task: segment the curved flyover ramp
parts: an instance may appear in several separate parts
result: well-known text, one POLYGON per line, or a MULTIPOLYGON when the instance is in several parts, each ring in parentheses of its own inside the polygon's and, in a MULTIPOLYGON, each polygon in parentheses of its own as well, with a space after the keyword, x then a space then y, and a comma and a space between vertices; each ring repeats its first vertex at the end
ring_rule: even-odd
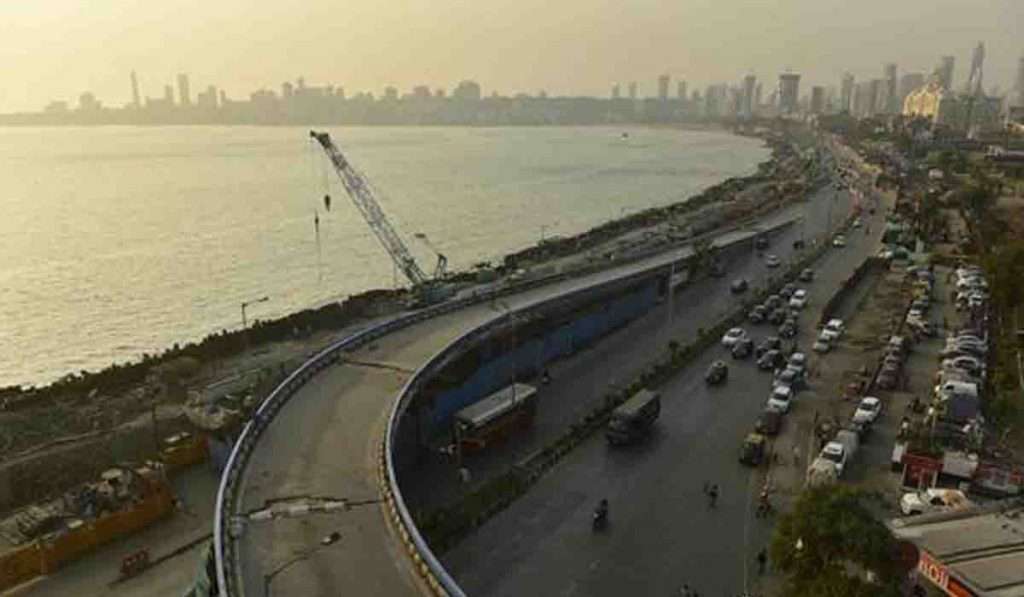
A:
MULTIPOLYGON (((381 496, 386 493, 379 472, 382 443, 394 402, 414 373, 460 336, 513 310, 555 299, 565 294, 645 272, 660 270, 693 253, 688 245, 612 269, 554 283, 500 298, 497 302, 482 302, 405 327, 352 351, 308 378, 284 405, 233 473, 236 482, 220 496, 228 512, 215 530, 222 542, 220 570, 223 595, 416 595, 426 588, 415 571, 413 562, 387 516, 382 515, 381 496), (348 507, 321 513, 295 508, 279 517, 249 522, 242 527, 229 524, 231 517, 304 499, 345 500, 348 507)), ((714 244, 721 246, 744 241, 759 232, 738 230, 719 234, 714 244)), ((790 224, 798 218, 789 210, 757 224, 758 231, 790 224)))

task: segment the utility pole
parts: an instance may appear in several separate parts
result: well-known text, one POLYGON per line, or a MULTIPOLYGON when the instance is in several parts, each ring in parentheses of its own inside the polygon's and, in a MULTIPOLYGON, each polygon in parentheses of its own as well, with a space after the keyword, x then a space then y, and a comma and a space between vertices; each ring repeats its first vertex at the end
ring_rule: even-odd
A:
POLYGON ((254 304, 266 302, 269 300, 269 296, 264 296, 257 299, 241 302, 241 307, 242 327, 244 331, 247 327, 247 323, 246 312, 247 307, 254 304))

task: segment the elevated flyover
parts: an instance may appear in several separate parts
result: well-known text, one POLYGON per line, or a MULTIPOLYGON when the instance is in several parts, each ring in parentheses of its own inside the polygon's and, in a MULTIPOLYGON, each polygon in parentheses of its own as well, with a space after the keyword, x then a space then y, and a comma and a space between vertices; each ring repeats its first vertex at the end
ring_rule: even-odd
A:
MULTIPOLYGON (((672 264, 694 254, 687 245, 604 270, 573 278, 563 277, 521 292, 472 298, 396 319, 333 344, 310 359, 269 396, 242 433, 226 469, 218 496, 215 536, 217 579, 221 595, 332 594, 348 591, 364 595, 414 595, 426 590, 461 594, 419 537, 394 482, 390 463, 383 455, 389 421, 413 376, 458 339, 513 312, 627 278, 666 274, 672 264), (323 499, 349 503, 349 509, 241 523, 241 517, 279 501, 298 498, 323 499), (339 532, 339 540, 323 545, 322 538, 339 532)), ((762 231, 788 225, 800 218, 791 208, 759 222, 756 228, 719 233, 713 244, 722 247, 746 241, 762 231)))

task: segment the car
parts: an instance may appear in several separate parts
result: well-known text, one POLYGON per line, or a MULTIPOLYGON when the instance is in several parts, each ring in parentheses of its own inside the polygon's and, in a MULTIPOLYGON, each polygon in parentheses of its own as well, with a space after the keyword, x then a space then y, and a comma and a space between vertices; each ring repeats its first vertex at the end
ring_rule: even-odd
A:
POLYGON ((777 385, 773 388, 766 405, 766 409, 784 413, 788 413, 791 407, 793 396, 793 390, 787 386, 777 385))
POLYGON ((803 269, 800 273, 798 277, 800 281, 807 282, 811 282, 814 278, 814 271, 808 267, 807 269, 803 269))
POLYGON ((774 380, 774 385, 787 385, 795 391, 802 389, 806 386, 805 381, 805 373, 790 366, 778 372, 774 380))
POLYGON ((757 364, 760 370, 773 370, 781 367, 786 362, 781 350, 772 349, 766 352, 758 359, 757 364))
POLYGON ((781 429, 783 418, 781 413, 774 410, 767 409, 763 411, 755 422, 754 428, 757 432, 767 436, 774 436, 778 434, 781 429))
POLYGON ((791 298, 793 294, 797 289, 795 285, 791 283, 786 283, 780 290, 778 294, 782 299, 787 300, 791 298))
POLYGON ((740 450, 739 462, 751 466, 756 466, 760 465, 764 458, 766 453, 766 440, 764 436, 756 432, 748 434, 743 443, 740 450))
POLYGON ((789 357, 787 364, 787 366, 796 370, 802 374, 806 374, 807 361, 807 357, 805 353, 801 352, 793 352, 789 357))
POLYGON ((869 424, 874 423, 880 414, 882 409, 882 401, 876 397, 867 396, 861 399, 853 415, 852 419, 855 424, 869 424))
POLYGON ((972 375, 978 376, 982 374, 984 370, 984 365, 980 360, 970 356, 958 356, 953 358, 943 360, 941 364, 943 369, 956 369, 965 371, 972 375))
POLYGON ((748 357, 753 353, 754 347, 754 343, 752 339, 748 337, 743 337, 736 341, 731 348, 731 355, 737 359, 743 359, 748 357))
POLYGON ((781 296, 777 294, 773 294, 768 296, 765 300, 764 305, 769 309, 775 309, 779 308, 783 306, 783 300, 781 296))
POLYGON ((807 291, 803 289, 797 289, 793 294, 789 301, 789 307, 796 309, 803 309, 807 305, 808 297, 807 291))
POLYGON ((731 292, 735 294, 743 293, 749 288, 749 284, 747 280, 743 278, 739 278, 732 281, 730 288, 731 292))
POLYGON ((755 247, 758 249, 766 249, 769 245, 769 240, 767 236, 762 235, 755 238, 755 247))
POLYGON ((767 352, 771 350, 780 350, 782 345, 781 339, 775 336, 769 336, 764 339, 757 347, 755 351, 755 356, 759 358, 763 356, 767 352))
POLYGON ((876 384, 878 388, 885 390, 892 390, 898 387, 900 380, 900 376, 899 369, 890 367, 883 367, 880 371, 876 379, 876 384))
POLYGON ((826 339, 824 339, 819 336, 816 340, 812 346, 812 351, 819 353, 828 353, 831 349, 831 343, 826 339))
POLYGON ((705 381, 710 385, 716 385, 727 380, 728 376, 728 366, 724 361, 716 360, 710 366, 705 375, 705 381))
POLYGON ((843 335, 845 328, 843 321, 840 319, 831 319, 826 324, 822 330, 820 336, 821 337, 831 342, 838 340, 843 335))
POLYGON ((832 243, 833 247, 837 248, 841 248, 846 246, 846 237, 842 234, 837 234, 833 239, 832 243))
POLYGON ((862 220, 858 216, 852 223, 852 227, 856 229, 861 227, 863 224, 862 220))
POLYGON ((765 258, 765 265, 770 268, 776 268, 781 265, 781 261, 778 256, 772 254, 768 254, 765 258))
POLYGON ((751 323, 756 324, 762 323, 766 320, 767 316, 767 311, 763 305, 757 305, 752 308, 748 315, 748 319, 751 323))
POLYGON ((900 500, 900 508, 902 513, 907 516, 918 515, 931 512, 963 509, 971 507, 972 503, 963 492, 955 489, 935 488, 928 488, 921 492, 910 492, 903 495, 900 500))
POLYGON ((739 327, 735 327, 728 330, 723 336, 721 340, 722 345, 727 348, 731 348, 738 340, 747 336, 746 331, 739 327))
POLYGON ((771 324, 776 325, 781 325, 785 321, 788 316, 788 312, 782 307, 777 307, 771 311, 771 312, 768 316, 768 320, 771 324))
POLYGON ((795 318, 789 317, 778 327, 778 333, 780 337, 788 339, 794 338, 797 334, 798 330, 795 318))

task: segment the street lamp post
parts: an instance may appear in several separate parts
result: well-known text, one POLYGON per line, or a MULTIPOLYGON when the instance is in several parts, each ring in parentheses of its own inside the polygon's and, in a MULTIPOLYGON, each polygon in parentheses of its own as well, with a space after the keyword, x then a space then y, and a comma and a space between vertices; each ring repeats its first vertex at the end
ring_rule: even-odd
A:
POLYGON ((318 551, 337 542, 341 537, 340 532, 333 532, 321 539, 319 546, 301 553, 286 561, 269 573, 263 575, 263 593, 264 597, 270 597, 270 589, 273 579, 293 565, 310 557, 318 551))
POLYGON ((242 324, 243 330, 247 328, 247 324, 246 311, 247 307, 254 304, 266 302, 269 300, 269 296, 264 296, 257 299, 241 302, 241 310, 242 324))

